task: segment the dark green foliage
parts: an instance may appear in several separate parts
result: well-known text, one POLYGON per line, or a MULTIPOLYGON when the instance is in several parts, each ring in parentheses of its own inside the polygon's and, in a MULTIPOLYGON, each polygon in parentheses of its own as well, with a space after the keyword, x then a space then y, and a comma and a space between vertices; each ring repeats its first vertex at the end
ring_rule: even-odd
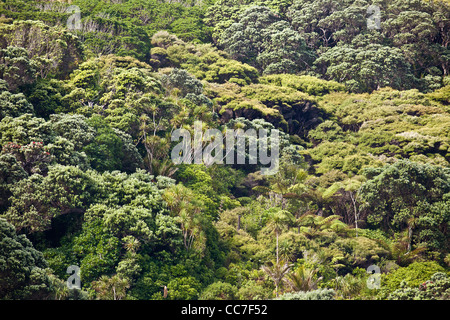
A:
POLYGON ((44 299, 51 294, 51 283, 47 271, 47 264, 41 252, 37 251, 25 235, 17 235, 12 225, 8 223, 3 219, 0 219, 0 293, 0 298, 9 300, 14 299, 44 299))
POLYGON ((38 174, 34 174, 26 179, 21 180, 11 188, 12 197, 10 199, 11 205, 3 216, 19 230, 24 229, 31 233, 46 230, 51 227, 51 221, 54 217, 72 212, 82 213, 89 204, 93 202, 95 193, 97 198, 99 195, 98 185, 89 174, 84 172, 76 167, 66 167, 57 165, 50 168, 47 176, 44 177, 38 174))
POLYGON ((344 83, 349 90, 355 92, 370 92, 374 90, 389 86, 395 89, 408 89, 414 86, 414 78, 410 66, 404 58, 400 49, 388 47, 375 43, 371 43, 366 46, 360 45, 361 39, 355 38, 351 45, 343 44, 330 49, 314 62, 323 72, 328 79, 344 83))
POLYGON ((272 12, 268 8, 255 6, 243 12, 239 21, 233 24, 223 32, 220 42, 228 53, 235 59, 248 63, 256 67, 262 72, 266 74, 281 73, 294 73, 306 69, 313 60, 313 53, 310 52, 303 40, 298 33, 291 29, 290 25, 286 21, 282 21, 272 12))
POLYGON ((124 157, 123 148, 123 142, 106 123, 104 123, 103 119, 99 117, 93 117, 88 122, 96 132, 95 137, 90 143, 83 148, 83 150, 87 155, 92 167, 101 172, 108 170, 114 170, 120 168, 120 159, 124 157))
POLYGON ((33 62, 29 59, 27 50, 21 47, 8 46, 7 48, 0 50, 0 78, 6 81, 10 90, 14 91, 20 87, 34 82, 35 78, 36 71, 33 65, 33 62))
MULTIPOLYGON (((43 78, 49 75, 60 77, 66 77, 80 63, 83 58, 83 50, 82 45, 79 39, 62 27, 49 27, 40 21, 30 21, 32 20, 23 21, 19 20, 10 25, 6 24, 0 24, 0 47, 7 50, 3 51, 4 59, 9 59, 6 65, 7 69, 3 71, 9 73, 9 69, 17 67, 13 65, 18 63, 25 64, 27 68, 19 70, 23 76, 20 80, 23 84, 29 82, 36 76, 43 78), (27 62, 24 49, 28 55, 30 62, 27 62), (14 47, 20 47, 23 49, 18 49, 14 47)), ((13 80, 10 74, 9 79, 13 80)))
POLYGON ((180 97, 186 97, 187 94, 192 94, 196 96, 202 94, 203 90, 203 86, 201 82, 188 74, 186 70, 181 70, 174 68, 168 76, 164 75, 161 80, 162 84, 170 91, 176 88, 180 91, 180 97))
POLYGON ((28 113, 33 113, 34 110, 33 105, 28 102, 25 96, 21 93, 14 94, 8 91, 8 85, 6 81, 0 79, 0 91, 1 89, 0 98, 0 120, 7 116, 13 117, 17 117, 23 114, 28 113))
POLYGON ((75 0, 71 2, 2 0, 0 10, 0 299, 57 299, 144 300, 243 299, 248 300, 449 299, 450 150, 449 79, 449 0, 400 0, 371 2, 367 0, 221 0, 191 1, 129 0, 125 1, 75 0), (224 134, 231 129, 279 131, 279 158, 271 159, 277 170, 267 177, 259 164, 249 164, 250 152, 244 150, 246 164, 175 164, 171 158, 173 131, 186 128, 193 138, 196 121, 202 121, 202 130, 215 129, 224 134), (67 289, 68 266, 80 266, 82 291, 67 289), (379 289, 370 289, 374 275, 367 272, 370 266, 380 267, 381 281, 379 289), (380 28, 371 29, 373 16, 368 6, 381 6, 380 28), (78 30, 71 23, 80 8, 78 30))
POLYGON ((428 280, 423 283, 418 287, 411 288, 406 286, 404 282, 401 285, 401 289, 399 289, 390 294, 388 298, 390 300, 448 300, 450 297, 450 281, 448 277, 445 273, 439 272, 433 275, 430 280, 428 280))
POLYGON ((371 213, 367 217, 369 225, 381 227, 385 231, 392 228, 398 230, 409 229, 409 242, 417 244, 426 244, 429 249, 448 251, 448 238, 445 233, 449 220, 449 211, 450 174, 448 169, 430 165, 423 165, 407 161, 399 161, 394 164, 378 169, 367 170, 366 174, 369 179, 361 188, 361 194, 363 201, 363 206, 370 209, 371 213))

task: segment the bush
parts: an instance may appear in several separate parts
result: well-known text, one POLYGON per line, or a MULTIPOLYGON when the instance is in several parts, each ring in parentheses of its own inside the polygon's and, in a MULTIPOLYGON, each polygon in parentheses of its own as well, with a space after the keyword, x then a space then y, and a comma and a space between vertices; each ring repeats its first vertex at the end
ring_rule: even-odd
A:
POLYGON ((408 266, 399 268, 392 272, 384 276, 382 276, 381 287, 382 292, 389 294, 393 292, 402 287, 402 283, 403 283, 411 288, 419 287, 424 282, 432 277, 432 275, 438 272, 444 272, 445 269, 433 261, 428 261, 426 262, 415 262, 408 266))
POLYGON ((292 88, 314 96, 321 96, 333 92, 340 92, 345 91, 345 86, 335 81, 329 81, 321 79, 311 76, 301 76, 289 74, 275 74, 262 77, 259 79, 260 83, 292 88))
POLYGON ((390 300, 450 300, 450 279, 447 274, 441 272, 437 272, 428 280, 423 283, 418 287, 413 288, 407 287, 405 282, 402 282, 401 289, 399 289, 390 294, 388 298, 390 300))
POLYGON ((324 288, 306 292, 301 291, 293 293, 287 293, 282 295, 277 298, 273 299, 276 300, 335 300, 334 295, 335 297, 335 291, 332 289, 324 288))
POLYGON ((229 283, 225 283, 221 281, 218 281, 213 283, 206 288, 203 292, 200 297, 200 300, 234 300, 237 294, 237 288, 229 283))

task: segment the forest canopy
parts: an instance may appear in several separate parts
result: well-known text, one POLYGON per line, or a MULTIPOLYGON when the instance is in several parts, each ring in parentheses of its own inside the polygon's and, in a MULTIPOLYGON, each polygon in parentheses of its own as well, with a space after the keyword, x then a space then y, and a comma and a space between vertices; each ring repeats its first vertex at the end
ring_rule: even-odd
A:
POLYGON ((170 1, 148 0, 88 1, 0 0, 0 299, 85 300, 377 300, 450 299, 450 3, 446 0, 259 0, 170 1), (268 142, 259 136, 243 143, 250 151, 239 154, 246 163, 175 163, 171 157, 175 145, 173 134, 178 129, 194 138, 199 121, 201 133, 212 141, 229 132, 277 132, 277 171, 268 176, 251 159, 250 145, 261 146, 268 142), (68 278, 79 277, 79 289, 67 285, 68 278))

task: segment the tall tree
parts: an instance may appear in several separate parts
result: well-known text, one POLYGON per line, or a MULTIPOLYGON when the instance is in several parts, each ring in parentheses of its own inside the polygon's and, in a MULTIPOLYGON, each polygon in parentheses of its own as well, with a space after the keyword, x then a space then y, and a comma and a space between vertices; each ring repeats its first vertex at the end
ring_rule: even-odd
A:
POLYGON ((379 169, 368 169, 366 173, 369 180, 362 185, 360 192, 362 203, 362 208, 366 210, 371 209, 366 221, 373 227, 381 227, 384 231, 408 229, 409 243, 417 244, 422 243, 436 250, 447 250, 449 243, 446 235, 449 215, 450 173, 448 169, 428 164, 421 164, 406 160, 402 160, 379 169))
POLYGON ((229 27, 223 32, 220 43, 233 58, 249 64, 256 67, 260 71, 268 74, 273 73, 294 73, 307 68, 312 62, 313 55, 297 32, 292 29, 287 21, 283 21, 273 12, 269 8, 260 6, 253 6, 242 13, 240 20, 229 27))

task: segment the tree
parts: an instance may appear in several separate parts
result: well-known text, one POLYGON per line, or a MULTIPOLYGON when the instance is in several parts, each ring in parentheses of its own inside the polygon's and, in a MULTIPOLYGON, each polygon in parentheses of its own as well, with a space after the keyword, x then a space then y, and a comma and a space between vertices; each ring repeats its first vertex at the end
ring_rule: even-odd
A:
POLYGON ((299 226, 299 230, 310 238, 313 238, 325 234, 329 232, 341 232, 346 230, 348 226, 338 220, 342 217, 335 215, 331 215, 327 217, 307 213, 299 217, 296 222, 297 226, 299 226))
POLYGON ((265 74, 295 73, 310 68, 315 58, 313 52, 309 50, 304 41, 299 34, 291 28, 288 22, 282 21, 271 25, 269 38, 264 45, 264 50, 258 56, 256 60, 265 74))
POLYGON ((268 264, 269 265, 262 266, 262 270, 272 279, 275 285, 276 298, 277 297, 279 296, 279 286, 282 282, 283 278, 287 275, 290 270, 292 266, 282 261, 281 262, 277 260, 278 261, 273 261, 268 264))
POLYGON ((169 92, 176 88, 178 88, 180 92, 180 97, 184 97, 188 94, 191 93, 195 95, 200 95, 203 91, 203 86, 201 82, 193 76, 189 75, 186 70, 174 68, 169 75, 164 75, 161 80, 162 83, 166 88, 169 92))
POLYGON ((276 208, 274 208, 269 216, 268 221, 268 226, 275 232, 276 236, 276 262, 278 265, 279 261, 279 236, 283 228, 284 227, 290 224, 292 224, 293 220, 293 217, 291 213, 285 210, 276 210, 276 208))
POLYGON ((423 284, 427 286, 427 280, 429 280, 437 273, 444 273, 445 269, 434 261, 427 261, 423 262, 415 262, 405 267, 399 268, 389 273, 382 279, 381 296, 387 298, 389 294, 399 290, 401 295, 402 289, 407 286, 411 288, 417 288, 423 284))
POLYGON ((367 169, 366 176, 370 179, 362 185, 360 191, 363 209, 370 208, 370 213, 367 218, 367 222, 372 226, 377 226, 386 231, 390 229, 399 230, 410 229, 409 241, 417 245, 421 243, 425 244, 430 248, 441 250, 448 250, 448 240, 445 234, 448 221, 448 196, 450 189, 450 177, 448 169, 428 164, 421 164, 406 160, 402 160, 379 169, 367 169))
POLYGON ((51 141, 52 132, 50 124, 43 119, 34 117, 31 113, 27 113, 14 118, 7 116, 0 121, 0 143, 2 146, 8 142, 12 142, 21 145, 25 145, 34 141, 37 142, 43 142, 45 145, 51 141))
POLYGON ((103 274, 98 281, 93 282, 93 287, 97 294, 97 298, 101 300, 121 300, 126 297, 126 291, 129 287, 129 283, 126 279, 122 279, 120 276, 116 275, 109 277, 103 274))
POLYGON ((90 119, 88 122, 96 131, 96 135, 92 142, 84 147, 83 150, 87 155, 92 167, 100 172, 108 170, 113 170, 122 168, 120 160, 124 157, 123 142, 114 132, 111 127, 107 125, 102 117, 97 116, 90 119))
POLYGON ((33 105, 28 102, 25 96, 21 93, 14 94, 8 91, 8 85, 6 81, 0 79, 0 91, 1 89, 0 98, 0 122, 5 116, 13 117, 17 117, 24 114, 28 113, 32 114, 34 111, 33 105))
POLYGON ((14 143, 8 143, 3 146, 1 153, 8 153, 14 156, 29 176, 35 173, 46 175, 48 170, 48 165, 52 159, 50 154, 45 147, 42 142, 37 142, 33 141, 27 145, 21 146, 14 143))
POLYGON ((237 294, 237 288, 231 284, 219 281, 213 283, 203 290, 202 294, 201 294, 199 299, 202 300, 234 300, 237 294))
POLYGON ((189 250, 192 246, 195 240, 202 242, 202 219, 200 215, 202 208, 202 204, 200 200, 196 198, 194 193, 189 189, 180 184, 178 184, 167 189, 163 195, 164 200, 167 202, 172 214, 176 217, 176 221, 180 224, 183 235, 183 242, 186 250, 189 250))
POLYGON ((20 87, 28 84, 32 84, 35 80, 36 72, 33 61, 30 61, 27 50, 21 47, 8 46, 7 48, 0 50, 0 78, 6 81, 10 90, 15 91, 20 87))
POLYGON ((335 298, 335 292, 333 289, 329 289, 325 288, 326 289, 318 289, 311 291, 305 292, 301 291, 293 293, 286 293, 275 299, 280 300, 334 300, 335 298))
POLYGON ((291 290, 296 292, 299 291, 305 291, 303 292, 309 291, 316 290, 318 282, 324 278, 322 277, 317 277, 318 269, 316 268, 308 268, 303 265, 300 265, 292 272, 287 275, 286 282, 291 289, 291 290))
POLYGON ((313 55, 306 46, 303 40, 296 31, 292 30, 288 22, 282 20, 274 13, 269 8, 260 6, 253 6, 242 13, 239 21, 233 24, 224 31, 221 37, 220 43, 231 56, 233 58, 256 67, 261 72, 266 74, 277 73, 293 73, 308 68, 312 61, 313 55))
POLYGON ((391 300, 446 300, 450 299, 449 289, 450 287, 450 280, 448 277, 448 275, 443 272, 437 272, 431 276, 431 279, 424 282, 417 287, 408 287, 405 282, 401 283, 400 288, 389 294, 388 299, 391 300))
POLYGON ((444 61, 442 51, 448 51, 448 33, 444 35, 446 31, 442 20, 444 16, 448 16, 450 9, 449 4, 444 2, 436 3, 411 1, 394 1, 388 4, 386 11, 386 16, 382 24, 382 31, 385 36, 390 39, 395 46, 401 49, 408 62, 413 66, 413 70, 416 77, 422 77, 433 72, 432 68, 436 66, 440 66, 440 74, 447 75, 449 66, 448 61, 444 61))
MULTIPOLYGON (((41 21, 24 20, 18 20, 10 24, 2 24, 0 27, 0 45, 2 49, 6 49, 10 57, 16 60, 19 56, 23 56, 23 48, 27 51, 29 59, 33 61, 33 67, 41 78, 45 78, 49 74, 56 76, 65 77, 80 63, 84 56, 82 45, 78 38, 74 35, 61 27, 50 27, 41 21), (9 47, 21 47, 22 49, 7 49, 9 47)), ((21 81, 33 78, 35 76, 27 73, 32 69, 26 68, 21 70, 25 77, 21 81)), ((21 58, 21 62, 26 64, 26 58, 21 58)))
POLYGON ((0 299, 47 299, 52 292, 52 288, 46 261, 41 252, 37 251, 25 235, 17 235, 12 225, 0 217, 0 299))
POLYGON ((371 92, 378 89, 389 86, 395 89, 408 89, 413 87, 415 80, 409 64, 404 57, 400 49, 386 46, 376 43, 370 43, 366 45, 357 45, 362 41, 356 37, 351 44, 346 44, 338 45, 328 50, 319 57, 314 63, 329 80, 334 80, 345 84, 348 89, 355 92, 371 92))
POLYGON ((26 172, 14 156, 10 154, 1 154, 0 157, 0 209, 2 213, 7 207, 9 203, 8 198, 12 195, 10 190, 11 186, 13 186, 19 181, 28 177, 26 172))
POLYGON ((52 219, 58 216, 70 213, 77 214, 83 213, 96 197, 98 199, 101 195, 98 182, 92 172, 83 172, 80 168, 74 167, 56 165, 49 168, 48 174, 44 177, 38 174, 34 174, 27 178, 20 181, 10 189, 12 194, 10 201, 11 205, 3 216, 19 230, 23 229, 27 232, 32 233, 47 230, 51 228, 52 219))
POLYGON ((170 280, 168 284, 167 283, 168 297, 172 300, 191 300, 198 299, 199 293, 200 295, 200 290, 201 286, 198 280, 191 276, 186 276, 184 277, 178 277, 170 280))
POLYGON ((337 182, 332 186, 337 186, 340 188, 336 194, 337 202, 344 202, 345 212, 343 217, 345 222, 349 224, 354 221, 355 231, 356 238, 358 235, 358 224, 361 219, 360 200, 360 196, 359 192, 362 184, 361 177, 357 176, 350 179, 347 179, 341 182, 337 182), (350 210, 351 214, 348 213, 350 210), (350 202, 350 204, 347 203, 350 202))

